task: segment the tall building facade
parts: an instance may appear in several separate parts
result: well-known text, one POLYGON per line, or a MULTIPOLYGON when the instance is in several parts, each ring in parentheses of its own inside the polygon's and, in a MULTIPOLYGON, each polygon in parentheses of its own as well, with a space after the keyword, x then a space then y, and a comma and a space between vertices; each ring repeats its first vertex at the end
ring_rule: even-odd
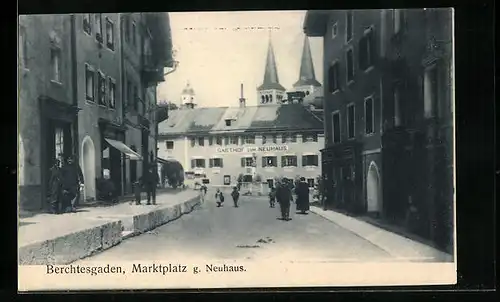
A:
POLYGON ((36 210, 45 207, 49 178, 49 170, 54 163, 58 155, 68 156, 74 153, 78 148, 77 134, 76 130, 78 123, 78 103, 73 91, 75 85, 74 78, 74 55, 72 51, 72 32, 73 21, 71 15, 19 16, 19 53, 18 60, 19 78, 18 123, 19 143, 18 147, 19 181, 19 196, 20 208, 24 210, 36 210))
POLYGON ((324 38, 324 53, 325 81, 328 85, 325 89, 325 148, 323 152, 323 171, 329 182, 328 201, 331 208, 342 208, 357 213, 369 213, 395 224, 407 227, 408 231, 432 240, 443 249, 451 250, 453 184, 452 88, 451 9, 428 9, 402 10, 333 11, 309 11, 304 26, 307 35, 324 38))
POLYGON ((131 64, 124 64, 124 53, 130 50, 123 48, 123 23, 121 14, 88 14, 21 16, 19 22, 19 69, 20 73, 19 118, 19 140, 20 204, 22 209, 38 211, 46 209, 50 168, 58 155, 68 156, 73 155, 81 166, 85 182, 85 187, 81 202, 99 198, 99 179, 108 178, 113 182, 116 196, 127 194, 130 181, 131 162, 142 162, 156 156, 155 126, 156 96, 156 85, 163 80, 163 68, 172 65, 169 19, 167 13, 141 14, 141 26, 136 32, 136 44, 140 57, 132 64, 140 78, 136 84, 142 96, 137 98, 144 106, 141 117, 145 117, 146 122, 136 121, 129 123, 131 119, 126 106, 129 94, 126 94, 127 71, 131 64), (136 140, 137 133, 130 129, 138 123, 150 128, 145 142, 136 140), (134 143, 139 146, 138 151, 133 151, 134 143), (144 144, 148 150, 140 150, 144 144))

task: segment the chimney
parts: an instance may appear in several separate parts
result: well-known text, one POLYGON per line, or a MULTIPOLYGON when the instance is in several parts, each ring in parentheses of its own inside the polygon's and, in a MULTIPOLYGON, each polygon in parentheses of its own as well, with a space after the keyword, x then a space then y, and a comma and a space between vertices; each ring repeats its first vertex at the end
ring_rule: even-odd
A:
POLYGON ((240 103, 240 108, 242 108, 246 107, 246 101, 244 97, 243 87, 243 83, 241 83, 240 88, 240 97, 239 101, 240 103))

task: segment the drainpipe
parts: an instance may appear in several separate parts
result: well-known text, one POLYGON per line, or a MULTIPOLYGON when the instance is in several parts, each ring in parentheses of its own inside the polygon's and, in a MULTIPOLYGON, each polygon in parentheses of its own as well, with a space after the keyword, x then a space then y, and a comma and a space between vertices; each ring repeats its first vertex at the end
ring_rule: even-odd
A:
POLYGON ((71 72, 72 94, 73 105, 77 111, 76 116, 73 121, 73 134, 74 132, 73 141, 73 145, 75 161, 78 163, 80 162, 79 146, 78 117, 78 110, 79 112, 78 103, 78 87, 77 74, 78 66, 77 62, 76 37, 76 15, 72 14, 70 17, 71 24, 70 29, 71 56, 71 64, 72 68, 71 72))
MULTIPOLYGON (((124 55, 124 50, 123 52, 124 44, 124 32, 123 21, 124 15, 118 12, 118 18, 117 18, 119 25, 118 30, 119 28, 119 39, 120 43, 119 52, 119 61, 120 66, 119 67, 120 75, 121 105, 121 117, 122 125, 124 125, 126 118, 126 105, 125 101, 127 96, 126 95, 126 82, 125 78, 124 55)), ((123 176, 122 181, 122 192, 128 192, 127 187, 127 179, 126 174, 127 160, 126 156, 122 155, 122 172, 123 176)), ((124 133, 124 142, 126 142, 127 134, 127 130, 124 133)))

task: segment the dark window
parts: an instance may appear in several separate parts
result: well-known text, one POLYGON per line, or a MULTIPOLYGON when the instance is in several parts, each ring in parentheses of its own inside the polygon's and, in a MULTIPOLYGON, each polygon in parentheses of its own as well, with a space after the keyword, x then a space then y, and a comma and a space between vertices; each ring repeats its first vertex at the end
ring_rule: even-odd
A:
POLYGON ((96 31, 96 37, 97 41, 101 42, 101 43, 103 42, 102 27, 102 15, 100 14, 95 14, 94 19, 95 17, 96 31))
POLYGON ((231 119, 226 119, 225 122, 226 126, 231 126, 231 121, 232 123, 231 119))
POLYGON ((213 145, 213 137, 209 137, 208 140, 210 146, 213 145))
POLYGON ((297 156, 293 156, 290 155, 286 156, 282 156, 281 160, 282 164, 282 167, 297 167, 297 156))
POLYGON ((354 79, 354 56, 352 48, 346 51, 346 65, 347 71, 346 69, 347 78, 347 82, 353 81, 354 79))
POLYGON ((106 35, 107 47, 112 50, 114 50, 114 25, 112 21, 108 18, 106 18, 106 35))
POLYGON ((191 141, 191 147, 194 147, 196 143, 196 139, 195 138, 191 138, 190 143, 191 141))
POLYGON ((338 112, 332 114, 332 118, 333 136, 333 141, 334 143, 338 143, 341 141, 340 134, 341 136, 340 127, 340 113, 338 112))
POLYGON ((425 71, 424 80, 424 113, 426 118, 433 117, 437 114, 438 95, 439 90, 438 85, 438 66, 432 66, 425 71))
POLYGON ((92 27, 91 18, 91 14, 84 14, 83 17, 83 28, 84 32, 85 32, 90 35, 92 34, 92 27))
POLYGON ((255 135, 249 135, 245 136, 245 138, 244 143, 247 144, 255 144, 255 135))
POLYGON ((52 80, 56 82, 61 83, 61 50, 58 48, 52 48, 51 51, 51 58, 52 76, 52 80))
POLYGON ((329 67, 328 72, 328 84, 329 92, 332 93, 338 90, 339 90, 339 64, 336 62, 329 67))
POLYGON ((205 168, 206 166, 205 159, 192 159, 191 162, 191 168, 205 168))
POLYGON ((337 36, 338 28, 338 27, 337 23, 336 23, 332 25, 332 39, 336 37, 337 36))
POLYGON ((277 141, 277 135, 273 135, 272 137, 273 141, 273 143, 275 143, 276 145, 277 141))
POLYGON ((230 139, 230 144, 234 145, 238 145, 238 137, 236 136, 231 136, 230 139))
POLYGON ((94 100, 94 72, 88 64, 85 64, 85 69, 86 89, 86 100, 89 101, 93 102, 94 100))
POLYGON ((97 74, 98 78, 98 83, 97 81, 98 87, 98 101, 99 105, 101 105, 105 106, 106 104, 106 82, 104 74, 102 72, 98 72, 97 74))
POLYGON ((241 158, 241 166, 244 167, 252 167, 254 165, 254 161, 253 157, 245 157, 241 158))
POLYGON ((209 159, 209 167, 212 168, 223 168, 223 159, 221 158, 211 158, 213 159, 209 159))
POLYGON ((222 146, 223 144, 223 140, 221 136, 217 136, 216 139, 216 144, 222 146))
POLYGON ((353 14, 352 10, 348 10, 346 13, 346 42, 348 42, 352 39, 353 35, 353 14))
POLYGON ((202 137, 198 138, 198 145, 200 146, 204 146, 205 139, 203 138, 205 137, 202 137))
POLYGON ((368 134, 374 133, 374 109, 373 98, 370 97, 365 100, 365 133, 368 134))
POLYGON ((277 157, 275 156, 263 156, 262 159, 262 167, 277 167, 277 157))
POLYGON ((354 138, 355 134, 355 106, 353 105, 349 105, 347 108, 347 134, 348 138, 354 138))
POLYGON ((264 134, 262 137, 262 144, 266 144, 267 140, 267 138, 264 134))
POLYGON ((136 38, 137 34, 137 30, 135 22, 132 22, 132 33, 131 31, 132 37, 132 43, 135 47, 137 44, 137 39, 136 41, 137 37, 136 38))
POLYGON ((174 149, 174 142, 172 141, 166 141, 166 146, 167 150, 171 150, 174 149))
POLYGON ((110 78, 109 79, 109 104, 110 108, 115 108, 116 106, 116 84, 114 80, 110 78))
POLYGON ((375 53, 374 34, 372 29, 369 29, 359 41, 359 65, 362 70, 365 70, 374 65, 375 53))
POLYGON ((318 166, 318 155, 305 155, 303 156, 302 157, 302 165, 303 167, 308 166, 318 166))

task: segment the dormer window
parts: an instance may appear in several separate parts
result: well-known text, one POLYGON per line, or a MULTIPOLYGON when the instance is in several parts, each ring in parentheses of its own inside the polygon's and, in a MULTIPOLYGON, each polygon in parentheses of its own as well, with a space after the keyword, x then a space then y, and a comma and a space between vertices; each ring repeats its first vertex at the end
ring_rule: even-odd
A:
POLYGON ((225 119, 225 122, 226 126, 231 126, 232 120, 230 119, 225 119))

